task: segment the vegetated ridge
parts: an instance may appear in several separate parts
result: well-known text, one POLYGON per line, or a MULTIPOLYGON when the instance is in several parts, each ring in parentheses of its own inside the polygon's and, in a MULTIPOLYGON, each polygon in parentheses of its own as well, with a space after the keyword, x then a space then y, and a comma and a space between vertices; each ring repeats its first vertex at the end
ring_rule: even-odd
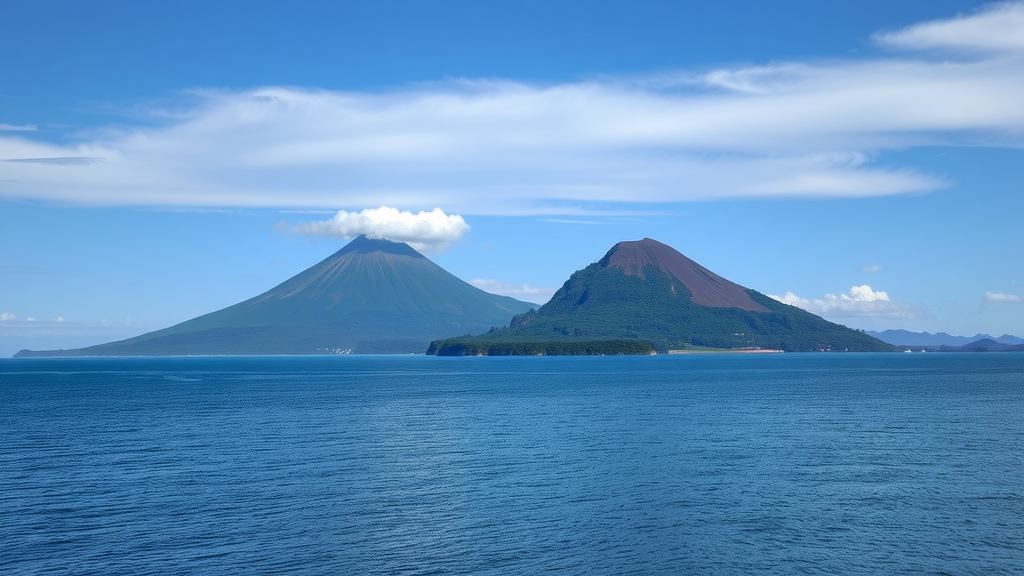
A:
POLYGON ((21 351, 15 356, 112 356, 316 354, 333 353, 422 353, 433 339, 460 334, 486 332, 490 327, 506 325, 514 315, 530 309, 531 304, 482 291, 452 275, 404 243, 359 237, 330 257, 264 293, 237 304, 170 327, 124 340, 80 349, 49 351, 21 351))
POLYGON ((574 273, 543 307, 515 316, 508 327, 477 336, 467 336, 435 341, 427 351, 431 354, 490 354, 492 349, 501 351, 515 349, 514 344, 530 344, 534 353, 544 353, 545 343, 619 340, 648 342, 657 351, 699 348, 800 351, 894 351, 892 346, 864 333, 830 322, 801 309, 782 303, 720 277, 667 245, 650 239, 617 243, 601 260, 574 273))

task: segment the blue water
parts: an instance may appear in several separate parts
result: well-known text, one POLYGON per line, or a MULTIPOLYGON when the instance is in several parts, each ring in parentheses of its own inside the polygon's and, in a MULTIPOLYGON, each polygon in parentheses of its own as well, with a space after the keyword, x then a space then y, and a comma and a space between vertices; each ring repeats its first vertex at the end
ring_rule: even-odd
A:
POLYGON ((0 574, 689 574, 1024 574, 1024 354, 812 354, 562 358, 320 357, 116 359, 33 359, 0 361, 0 574))

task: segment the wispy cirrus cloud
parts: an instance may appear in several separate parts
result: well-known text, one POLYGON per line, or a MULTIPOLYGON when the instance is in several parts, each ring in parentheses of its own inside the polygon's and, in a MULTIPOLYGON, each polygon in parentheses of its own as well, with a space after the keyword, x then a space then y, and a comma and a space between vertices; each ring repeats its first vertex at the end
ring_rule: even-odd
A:
POLYGON ((3 162, 11 163, 34 164, 39 164, 59 166, 87 166, 102 161, 101 158, 78 156, 69 156, 65 157, 20 158, 3 159, 3 162))
POLYGON ((0 184, 0 196, 95 204, 189 206, 256 206, 286 208, 361 207, 381 204, 427 210, 439 205, 462 214, 580 215, 596 207, 613 212, 632 202, 665 203, 725 198, 860 197, 931 191, 950 184, 943 176, 878 162, 886 150, 934 144, 1016 146, 1024 145, 1024 64, 1022 3, 998 4, 978 13, 879 34, 875 40, 885 47, 954 53, 955 58, 935 59, 931 54, 824 62, 794 62, 697 72, 674 72, 643 78, 605 78, 549 85, 500 80, 452 80, 381 92, 348 92, 268 87, 238 92, 209 90, 189 93, 189 107, 163 117, 163 125, 107 131, 74 145, 56 145, 21 136, 0 136, 0 154, 8 180, 0 184))
POLYGON ((985 292, 985 300, 989 302, 1002 303, 1024 303, 1024 297, 1013 294, 997 293, 985 292))
POLYGON ((948 19, 921 23, 896 31, 875 34, 876 41, 893 47, 915 49, 955 49, 997 51, 1024 51, 1024 34, 1020 34, 1024 26, 1024 4, 1017 2, 1001 2, 988 5, 977 13, 970 15, 963 15, 948 19))

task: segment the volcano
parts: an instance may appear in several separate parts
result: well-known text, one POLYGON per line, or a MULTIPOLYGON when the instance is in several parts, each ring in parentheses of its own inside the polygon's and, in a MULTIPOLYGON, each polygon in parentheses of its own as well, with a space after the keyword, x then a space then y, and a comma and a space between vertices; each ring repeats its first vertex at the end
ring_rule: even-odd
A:
POLYGON ((509 327, 472 338, 457 338, 432 343, 430 353, 442 354, 487 353, 542 353, 546 350, 612 350, 607 346, 595 346, 590 343, 644 341, 659 351, 709 348, 743 350, 821 351, 892 351, 892 346, 863 333, 838 325, 798 308, 789 306, 721 277, 663 243, 647 238, 617 243, 602 259, 573 274, 545 306, 514 317, 509 327), (573 348, 567 341, 586 343, 573 348))
POLYGON ((422 353, 433 339, 483 332, 492 327, 507 324, 514 315, 531 309, 531 304, 482 291, 452 275, 404 243, 359 237, 325 260, 256 297, 170 327, 125 340, 74 350, 20 352, 15 356, 153 356, 176 355, 249 355, 355 353, 422 353))
POLYGON ((690 293, 692 302, 705 307, 736 308, 749 311, 768 312, 766 307, 754 301, 746 288, 725 279, 706 269, 669 246, 651 239, 647 238, 640 241, 626 241, 616 244, 598 264, 603 267, 621 270, 623 274, 636 276, 642 279, 646 276, 645 270, 650 267, 671 278, 670 290, 676 295, 676 282, 681 283, 690 293))

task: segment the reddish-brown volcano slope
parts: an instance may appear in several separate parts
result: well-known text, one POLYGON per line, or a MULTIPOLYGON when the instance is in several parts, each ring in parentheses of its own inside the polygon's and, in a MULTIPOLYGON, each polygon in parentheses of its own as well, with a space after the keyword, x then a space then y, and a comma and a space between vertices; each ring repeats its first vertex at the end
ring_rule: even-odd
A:
POLYGON ((647 238, 640 241, 626 241, 616 244, 601 261, 605 266, 621 268, 625 274, 644 277, 644 267, 649 265, 654 266, 680 281, 693 294, 692 301, 697 304, 710 307, 734 307, 749 311, 768 312, 769 310, 751 299, 745 288, 719 276, 686 257, 671 247, 651 239, 647 238))

